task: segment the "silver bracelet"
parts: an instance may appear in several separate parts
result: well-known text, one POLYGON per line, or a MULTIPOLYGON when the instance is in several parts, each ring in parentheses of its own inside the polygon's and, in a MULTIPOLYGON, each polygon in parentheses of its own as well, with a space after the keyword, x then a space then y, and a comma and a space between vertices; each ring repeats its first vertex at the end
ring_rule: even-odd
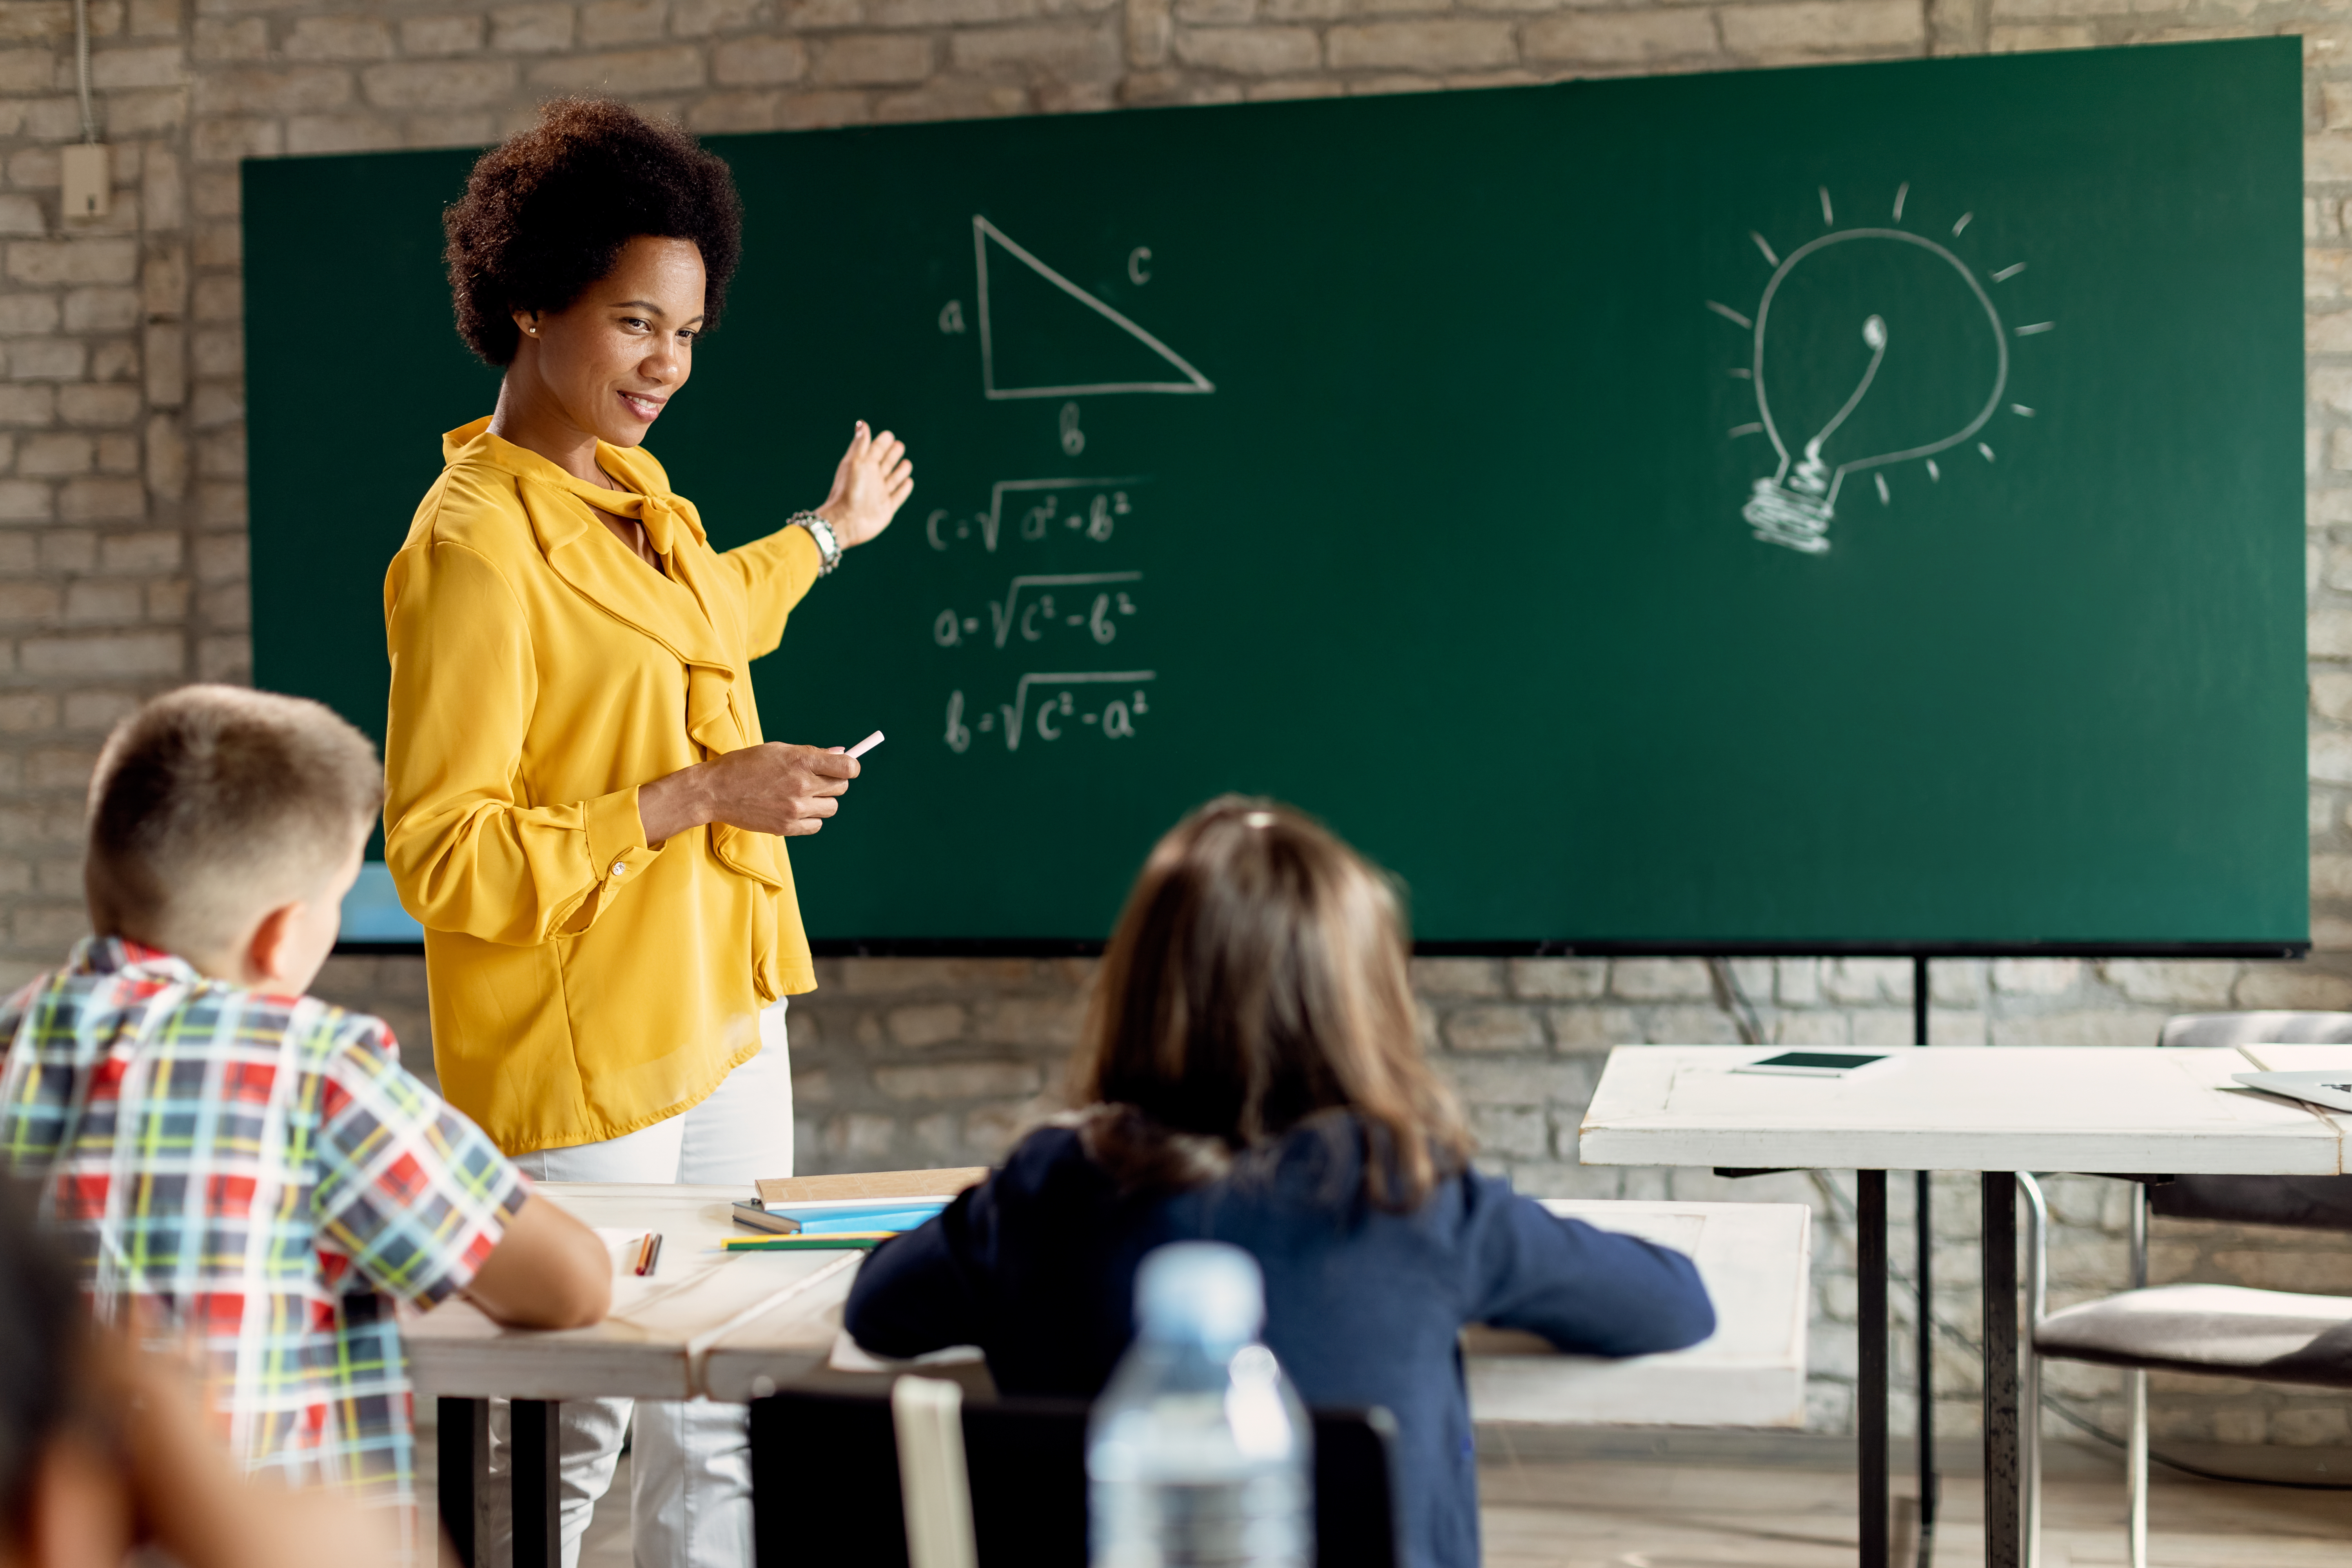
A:
POLYGON ((839 565, 843 550, 830 522, 816 512, 804 510, 793 514, 787 520, 787 526, 800 526, 807 531, 819 550, 821 558, 819 576, 829 574, 839 565))

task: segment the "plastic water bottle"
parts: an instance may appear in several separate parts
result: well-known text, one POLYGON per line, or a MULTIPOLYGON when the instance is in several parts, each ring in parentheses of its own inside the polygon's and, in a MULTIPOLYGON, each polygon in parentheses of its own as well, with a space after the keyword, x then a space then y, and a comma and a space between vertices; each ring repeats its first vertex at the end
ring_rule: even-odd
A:
POLYGON ((1088 1436, 1090 1563, 1096 1568, 1308 1568, 1313 1561, 1311 1429, 1306 1412, 1271 1353, 1256 1338, 1264 1321, 1262 1276, 1254 1258, 1238 1248, 1216 1243, 1178 1243, 1151 1252, 1139 1272, 1135 1294, 1139 1333, 1091 1413, 1088 1436))

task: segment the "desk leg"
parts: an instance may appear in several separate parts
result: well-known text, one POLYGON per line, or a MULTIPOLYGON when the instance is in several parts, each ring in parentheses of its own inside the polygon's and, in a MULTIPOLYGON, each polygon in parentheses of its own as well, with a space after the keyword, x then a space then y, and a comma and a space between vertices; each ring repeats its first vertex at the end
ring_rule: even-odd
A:
POLYGON ((1939 1490, 1935 1452, 1934 1342, 1932 1268, 1933 1242, 1931 1172, 1915 1173, 1916 1272, 1918 1304, 1916 1327, 1916 1357, 1917 1364, 1918 1532, 1916 1568, 1931 1568, 1939 1490))
POLYGON ((1889 1347, 1886 1174, 1884 1171, 1861 1171, 1857 1172, 1858 1243, 1857 1269, 1858 1385, 1855 1412, 1858 1438, 1860 1568, 1888 1568, 1890 1557, 1889 1528, 1888 1353, 1889 1347))
POLYGON ((2021 1513, 2016 1177, 2010 1172, 1982 1173, 1983 1412, 1985 1568, 2021 1568, 2023 1561, 2021 1513))
POLYGON ((510 1401, 510 1475, 512 1500, 514 1568, 562 1568, 562 1543, 559 1510, 560 1404, 554 1401, 510 1401))
POLYGON ((481 1508, 489 1461, 488 1400, 442 1397, 437 1401, 437 1504, 441 1524, 452 1546, 456 1562, 463 1568, 476 1568, 481 1508))

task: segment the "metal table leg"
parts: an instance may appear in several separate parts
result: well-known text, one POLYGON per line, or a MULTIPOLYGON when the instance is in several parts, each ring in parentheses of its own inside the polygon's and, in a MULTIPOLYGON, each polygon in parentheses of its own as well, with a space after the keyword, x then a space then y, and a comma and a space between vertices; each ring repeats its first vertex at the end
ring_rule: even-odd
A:
POLYGON ((481 1513, 489 1461, 488 1400, 444 1397, 437 1401, 437 1504, 441 1525, 462 1568, 477 1568, 481 1513))
POLYGON ((2013 1172, 1982 1173, 1983 1415, 1985 1568, 2021 1568, 2023 1560, 2020 1483, 2018 1280, 2016 1219, 2017 1188, 2013 1172))
POLYGON ((510 1401, 510 1476, 512 1500, 514 1568, 562 1568, 562 1542, 559 1508, 560 1404, 554 1401, 510 1401))
POLYGON ((1861 1171, 1857 1173, 1858 1241, 1857 1269, 1858 1385, 1855 1409, 1858 1441, 1860 1568, 1889 1568, 1888 1278, 1886 1177, 1885 1171, 1861 1171))

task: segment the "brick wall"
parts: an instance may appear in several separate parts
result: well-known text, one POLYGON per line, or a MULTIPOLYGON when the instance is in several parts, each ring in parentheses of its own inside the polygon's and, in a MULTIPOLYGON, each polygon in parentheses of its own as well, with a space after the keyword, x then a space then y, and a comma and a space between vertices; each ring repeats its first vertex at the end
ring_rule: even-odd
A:
MULTIPOLYGON (((99 121, 117 159, 114 212, 99 221, 59 218, 59 147, 79 137, 69 0, 0 3, 0 982, 51 963, 80 928, 78 805, 96 744, 127 705, 181 681, 248 672, 237 166, 242 157, 482 142, 529 121, 535 102, 558 91, 611 92, 707 132, 1524 82, 1575 77, 2294 32, 2306 38, 2312 840, 2316 957, 2307 964, 1997 963, 1937 964, 1933 1029, 1943 1043, 2145 1043, 2167 1012, 2228 1006, 2352 1006, 2352 2, 2327 0, 1765 0, 1689 5, 1541 0, 605 0, 469 7, 448 0, 91 0, 99 121)), ((1544 1194, 1735 1195, 1811 1202, 1823 1223, 1816 1298, 1814 1424, 1842 1429, 1851 1418, 1853 1275, 1839 1184, 1788 1175, 1735 1186, 1698 1173, 1578 1167, 1573 1130, 1610 1044, 1733 1039, 1737 1027, 1705 965, 1675 962, 1444 962, 1419 969, 1433 1046, 1470 1106, 1491 1164, 1544 1194)), ((984 1159, 1050 1100, 1091 973, 1083 963, 830 962, 793 1017, 804 1170, 984 1159)), ((1907 964, 1800 961, 1733 964, 1731 977, 1764 1038, 1792 1043, 1898 1043, 1910 1037, 1907 964)), ((2158 1428, 2179 1441, 2352 1443, 2340 1402, 2203 1382, 2158 1388, 2158 1428)), ((2158 1274, 2352 1291, 2352 1250, 2291 1236, 2169 1225, 2158 1229, 2158 1274)), ((2056 1183, 2060 1300, 2119 1281, 2121 1205, 2111 1184, 2056 1183)), ((420 1067, 430 1061, 420 965, 412 960, 337 959, 320 989, 391 1017, 420 1067)), ((1963 1335, 1975 1332, 1974 1183, 1953 1177, 1939 1187, 1937 1312, 1963 1335)), ((1948 1342, 1937 1369, 1944 1432, 1974 1430, 1974 1361, 1948 1342)), ((2069 1367, 2056 1380, 2111 1426, 2119 1420, 2112 1378, 2069 1367)), ((1895 1256, 1910 1256, 1907 1184, 1896 1184, 1895 1256)))

